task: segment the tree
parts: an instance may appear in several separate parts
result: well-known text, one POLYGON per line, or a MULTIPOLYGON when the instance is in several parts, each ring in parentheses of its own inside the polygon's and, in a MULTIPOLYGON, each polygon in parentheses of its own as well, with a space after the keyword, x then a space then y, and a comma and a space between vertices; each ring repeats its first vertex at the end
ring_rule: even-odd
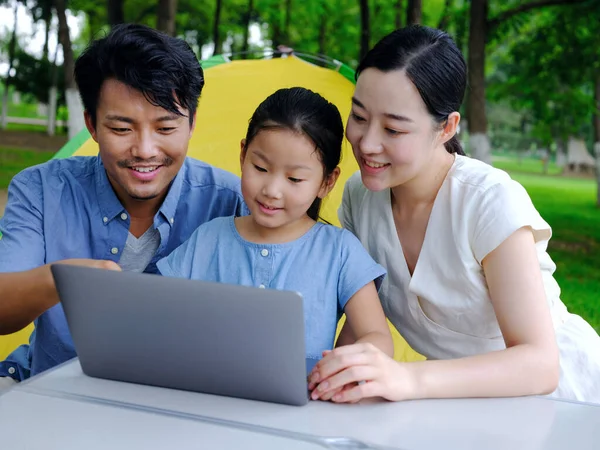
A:
POLYGON ((8 47, 8 65, 9 63, 7 74, 5 80, 2 107, 2 113, 0 122, 2 129, 6 129, 7 121, 9 98, 9 90, 13 76, 15 56, 17 45, 18 12, 19 3, 15 0, 13 3, 14 7, 14 16, 13 23, 14 23, 12 32, 8 47))
MULTIPOLYGON (((175 26, 176 24, 177 0, 159 0, 158 5, 157 20, 157 24, 156 28, 161 31, 171 36, 176 36, 176 31, 175 26)), ((217 0, 219 4, 221 0, 217 0)))
POLYGON ((220 32, 219 28, 221 19, 222 0, 216 0, 216 5, 213 24, 213 41, 214 45, 213 56, 222 53, 222 42, 220 36, 220 32))
POLYGON ((243 41, 242 52, 247 53, 249 46, 249 32, 251 21, 253 17, 254 11, 254 0, 248 0, 248 6, 247 11, 244 18, 244 30, 243 41))
POLYGON ((124 9, 124 3, 123 5, 124 0, 107 0, 108 23, 111 27, 125 22, 124 9))
POLYGON ((409 25, 417 24, 421 24, 422 18, 422 4, 421 0, 408 0, 407 9, 407 18, 406 23, 409 25))
POLYGON ((490 34, 514 18, 529 11, 545 7, 569 4, 583 3, 588 0, 535 0, 528 3, 516 5, 509 9, 500 12, 491 18, 489 14, 489 0, 471 0, 468 64, 470 92, 467 99, 468 128, 470 135, 470 150, 473 157, 489 163, 491 161, 490 144, 487 132, 487 120, 485 106, 485 56, 486 44, 490 39, 490 34))
POLYGON ((85 127, 83 116, 83 107, 78 92, 74 77, 74 58, 71 38, 69 32, 66 15, 66 0, 54 0, 55 9, 58 19, 58 38, 63 51, 63 59, 65 94, 67 107, 69 115, 68 124, 68 130, 69 138, 73 137, 85 127))
POLYGON ((360 50, 359 59, 361 59, 366 55, 370 48, 370 17, 369 5, 368 0, 359 0, 360 10, 361 23, 360 46, 360 50))

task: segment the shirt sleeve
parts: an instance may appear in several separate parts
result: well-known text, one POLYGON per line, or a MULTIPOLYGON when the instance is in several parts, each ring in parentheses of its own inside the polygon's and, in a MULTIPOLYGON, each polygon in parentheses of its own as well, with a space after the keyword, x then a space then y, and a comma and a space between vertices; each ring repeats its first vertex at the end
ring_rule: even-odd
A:
POLYGON ((202 232, 203 224, 200 227, 196 229, 188 239, 167 256, 157 262, 157 268, 162 276, 191 279, 193 274, 194 260, 198 244, 199 236, 202 232))
POLYGON ((374 281, 378 291, 386 273, 385 269, 374 261, 360 242, 354 235, 349 232, 344 230, 343 235, 341 253, 341 266, 338 281, 338 299, 340 307, 344 309, 348 300, 367 284, 374 281))
POLYGON ((41 184, 35 181, 35 177, 23 172, 13 178, 8 190, 8 199, 4 214, 0 221, 0 273, 23 271, 44 265, 46 261, 44 228, 41 184))
POLYGON ((549 240, 551 236, 551 229, 547 222, 542 218, 534 206, 528 194, 521 184, 513 180, 505 182, 496 184, 486 190, 472 217, 475 225, 472 231, 472 249, 477 260, 480 264, 485 257, 494 250, 516 231, 523 227, 530 227, 536 243, 549 240))
POLYGON ((354 234, 356 234, 353 222, 352 209, 352 186, 355 182, 354 178, 358 175, 355 174, 348 179, 345 184, 341 203, 338 209, 338 217, 340 221, 341 226, 349 231, 354 234))

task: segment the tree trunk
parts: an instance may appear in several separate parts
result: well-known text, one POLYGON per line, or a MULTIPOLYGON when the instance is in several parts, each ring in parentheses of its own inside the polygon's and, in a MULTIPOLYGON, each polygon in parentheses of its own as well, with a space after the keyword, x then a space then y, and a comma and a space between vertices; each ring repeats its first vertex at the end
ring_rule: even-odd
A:
POLYGON ((74 78, 74 60, 71 41, 66 16, 66 0, 55 0, 55 5, 59 28, 58 32, 58 36, 63 52, 63 62, 65 81, 65 94, 68 112, 68 135, 70 139, 79 133, 85 126, 83 115, 83 108, 74 78))
POLYGON ((487 0, 472 0, 471 4, 468 60, 468 69, 470 90, 467 105, 470 140, 470 150, 471 156, 489 164, 491 160, 490 144, 487 132, 487 122, 485 104, 485 49, 487 29, 487 0))
POLYGON ((111 28, 116 25, 124 23, 124 15, 123 0, 108 0, 107 3, 108 17, 108 21, 111 28))
MULTIPOLYGON (((176 32, 176 22, 177 0, 159 0, 158 6, 157 19, 157 29, 171 36, 175 36, 176 32)), ((120 0, 110 0, 113 1, 122 1, 120 0)))
POLYGON ((14 25, 9 44, 8 53, 9 65, 7 74, 5 80, 3 99, 2 106, 2 111, 0 121, 0 127, 5 130, 7 126, 7 122, 9 99, 9 91, 12 77, 11 72, 13 71, 17 40, 18 14, 18 9, 19 5, 16 0, 14 1, 14 25))
POLYGON ((448 28, 450 20, 452 5, 452 0, 446 0, 445 3, 444 10, 443 12, 437 28, 444 30, 448 28))
POLYGON ((48 60, 49 48, 49 38, 52 19, 52 10, 51 6, 47 6, 49 7, 44 7, 43 14, 43 19, 45 27, 44 45, 43 48, 42 58, 45 62, 48 60))
POLYGON ((594 115, 594 151, 596 163, 597 194, 597 206, 600 207, 600 73, 597 73, 595 83, 595 105, 596 107, 594 115))
POLYGON ((325 6, 322 12, 321 17, 319 28, 319 35, 318 40, 319 48, 318 52, 321 56, 326 54, 326 49, 327 27, 327 20, 329 12, 325 6))
POLYGON ((402 24, 403 10, 403 0, 397 0, 396 3, 395 26, 396 30, 402 27, 403 23, 402 24))
POLYGON ((213 24, 213 41, 214 45, 213 56, 217 55, 222 53, 222 43, 220 39, 220 35, 219 31, 220 21, 221 14, 222 0, 216 0, 216 6, 213 24))
POLYGON ((407 11, 407 22, 406 20, 407 25, 421 24, 422 16, 422 0, 408 0, 407 11))
POLYGON ((287 46, 292 46, 290 34, 291 11, 292 5, 292 0, 286 0, 284 26, 283 35, 285 40, 286 41, 282 43, 287 46))
POLYGON ((368 0, 359 0, 361 16, 361 24, 360 47, 360 53, 359 58, 361 61, 368 51, 370 47, 370 22, 369 5, 368 0))
POLYGON ((57 57, 59 46, 57 44, 55 51, 52 67, 51 84, 49 91, 48 111, 47 124, 47 134, 50 136, 54 136, 56 128, 57 101, 58 93, 57 84, 58 86, 58 78, 57 57))
POLYGON ((247 12, 244 23, 244 28, 243 41, 242 52, 244 53, 248 52, 249 46, 249 31, 251 20, 253 15, 254 7, 254 0, 249 0, 247 12))

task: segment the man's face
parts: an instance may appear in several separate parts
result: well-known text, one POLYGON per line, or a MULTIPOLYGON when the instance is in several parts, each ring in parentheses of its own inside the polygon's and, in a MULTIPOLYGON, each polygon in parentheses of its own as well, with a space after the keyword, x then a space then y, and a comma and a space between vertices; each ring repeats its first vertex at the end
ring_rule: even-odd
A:
POLYGON ((110 181, 121 202, 125 204, 132 200, 143 201, 165 196, 172 181, 184 162, 193 129, 190 125, 187 110, 180 108, 184 116, 179 116, 148 102, 142 93, 114 79, 108 79, 102 84, 96 114, 96 127, 92 123, 89 114, 85 114, 86 124, 94 140, 98 143, 100 155, 110 181))

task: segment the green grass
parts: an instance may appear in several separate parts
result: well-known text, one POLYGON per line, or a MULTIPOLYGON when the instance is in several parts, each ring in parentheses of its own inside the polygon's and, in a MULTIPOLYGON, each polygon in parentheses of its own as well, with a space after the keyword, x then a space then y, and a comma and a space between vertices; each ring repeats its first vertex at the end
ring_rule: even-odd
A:
POLYGON ((12 178, 15 175, 25 168, 31 166, 45 162, 54 156, 54 152, 33 150, 19 149, 0 147, 0 189, 6 189, 12 178))
MULTIPOLYGON (((543 174, 543 163, 541 160, 532 158, 523 158, 521 159, 503 156, 493 156, 493 162, 494 166, 511 173, 520 173, 543 174)), ((558 175, 562 173, 562 168, 558 167, 554 162, 550 162, 548 166, 548 175, 558 175)))
POLYGON ((547 176, 512 172, 512 177, 521 183, 528 191, 536 208, 553 229, 553 235, 549 245, 549 253, 557 266, 555 276, 562 290, 562 299, 571 312, 582 316, 600 333, 600 208, 596 208, 596 182, 591 179, 578 179, 555 176, 547 176))

